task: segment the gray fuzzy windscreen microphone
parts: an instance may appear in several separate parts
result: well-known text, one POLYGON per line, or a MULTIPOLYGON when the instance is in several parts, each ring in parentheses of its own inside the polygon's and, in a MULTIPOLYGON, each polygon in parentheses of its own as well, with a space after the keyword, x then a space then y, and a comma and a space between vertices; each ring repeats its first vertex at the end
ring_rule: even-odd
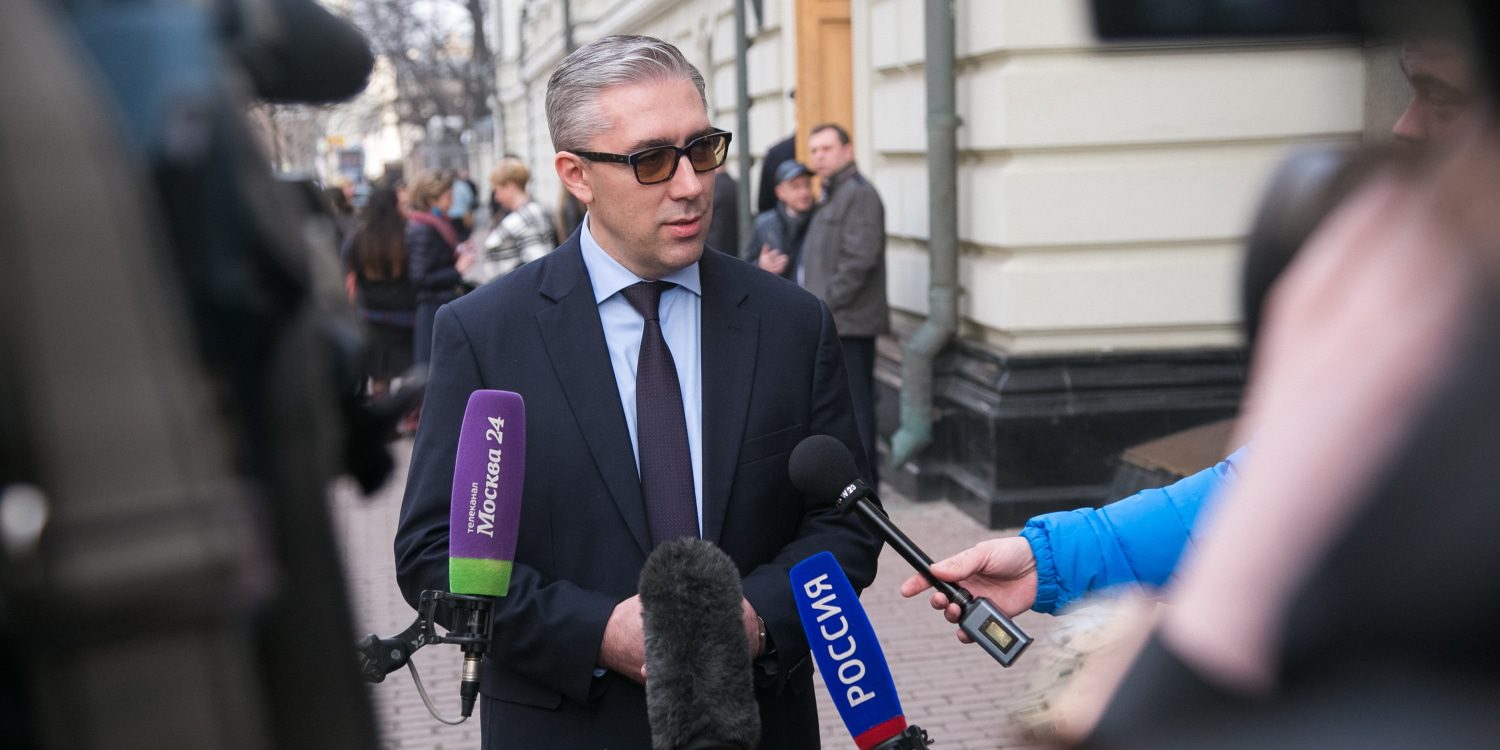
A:
POLYGON ((757 746, 760 731, 759 710, 754 694, 748 641, 741 613, 742 590, 738 571, 732 560, 718 547, 700 539, 687 537, 662 543, 649 556, 641 572, 639 585, 645 640, 647 710, 655 750, 751 750, 757 746))

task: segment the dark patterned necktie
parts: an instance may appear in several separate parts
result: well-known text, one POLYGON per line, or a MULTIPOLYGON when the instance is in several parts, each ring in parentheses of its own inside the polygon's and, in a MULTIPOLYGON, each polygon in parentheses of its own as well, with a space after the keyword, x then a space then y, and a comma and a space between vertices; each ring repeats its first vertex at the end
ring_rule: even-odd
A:
POLYGON ((642 489, 653 546, 678 537, 699 535, 692 463, 681 391, 674 360, 664 338, 659 319, 659 304, 662 293, 676 285, 666 282, 641 282, 621 290, 626 299, 645 320, 636 373, 637 446, 642 489))

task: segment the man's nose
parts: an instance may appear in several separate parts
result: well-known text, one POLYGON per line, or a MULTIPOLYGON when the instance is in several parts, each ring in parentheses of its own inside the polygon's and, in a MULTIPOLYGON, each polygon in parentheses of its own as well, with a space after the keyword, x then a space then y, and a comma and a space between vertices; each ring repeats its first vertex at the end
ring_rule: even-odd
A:
POLYGON ((1397 141, 1410 145, 1420 144, 1426 140, 1426 128, 1420 102, 1413 100, 1392 127, 1392 134, 1397 141))
POLYGON ((702 181, 685 153, 679 157, 679 162, 675 173, 669 182, 669 196, 678 200, 685 200, 697 197, 704 190, 702 181))

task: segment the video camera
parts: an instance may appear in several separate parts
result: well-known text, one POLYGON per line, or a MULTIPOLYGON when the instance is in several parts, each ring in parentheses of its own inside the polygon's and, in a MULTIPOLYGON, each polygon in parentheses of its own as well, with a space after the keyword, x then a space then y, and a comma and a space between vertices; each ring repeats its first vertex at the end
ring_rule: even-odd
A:
MULTIPOLYGON (((1500 48, 1495 47, 1497 6, 1478 0, 1329 0, 1325 2, 1300 2, 1296 0, 1091 0, 1095 29, 1102 41, 1123 45, 1194 42, 1213 44, 1341 38, 1400 43, 1439 40, 1455 44, 1469 55, 1483 93, 1500 102, 1500 48)), ((1242 279, 1242 313, 1248 341, 1255 341, 1262 306, 1272 285, 1322 220, 1370 176, 1385 166, 1418 158, 1411 150, 1378 145, 1359 148, 1306 148, 1291 155, 1274 174, 1248 235, 1242 279)))
POLYGON ((367 697, 346 646, 352 626, 327 505, 327 482, 344 473, 376 485, 391 466, 383 445, 365 439, 374 417, 358 399, 359 330, 329 261, 336 248, 309 245, 306 209, 292 187, 278 183, 244 119, 250 98, 327 103, 361 91, 374 60, 360 33, 312 0, 8 0, 0 4, 0 56, 8 75, 0 94, 0 233, 0 454, 0 747, 371 747, 376 743, 367 697))

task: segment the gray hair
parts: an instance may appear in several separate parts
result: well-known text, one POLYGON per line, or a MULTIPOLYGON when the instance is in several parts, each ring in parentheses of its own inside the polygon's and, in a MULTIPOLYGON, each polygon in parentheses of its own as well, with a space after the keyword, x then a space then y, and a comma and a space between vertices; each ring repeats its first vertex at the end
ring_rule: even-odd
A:
POLYGON ((581 47, 566 57, 550 77, 546 97, 546 110, 549 130, 554 149, 560 151, 584 149, 593 137, 610 126, 598 105, 597 99, 603 90, 617 86, 660 80, 690 80, 695 86, 707 112, 704 77, 674 45, 653 37, 616 35, 604 37, 581 47))

